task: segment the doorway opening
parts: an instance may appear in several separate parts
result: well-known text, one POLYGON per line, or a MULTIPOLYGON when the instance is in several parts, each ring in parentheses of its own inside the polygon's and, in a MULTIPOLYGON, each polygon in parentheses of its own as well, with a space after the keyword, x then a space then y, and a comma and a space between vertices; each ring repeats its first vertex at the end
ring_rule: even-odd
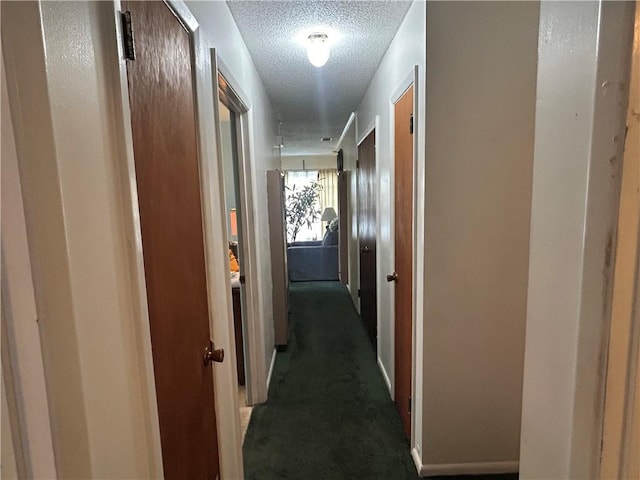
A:
POLYGON ((246 180, 248 173, 243 165, 247 153, 244 144, 243 133, 246 129, 246 115, 248 109, 223 75, 218 72, 218 89, 219 149, 224 199, 224 215, 226 227, 226 238, 228 246, 230 280, 235 344, 238 396, 238 408, 243 439, 247 429, 253 405, 256 401, 255 382, 252 374, 251 347, 249 326, 251 322, 251 295, 247 280, 251 280, 253 276, 249 274, 250 266, 250 239, 249 225, 246 213, 250 208, 246 195, 246 180))

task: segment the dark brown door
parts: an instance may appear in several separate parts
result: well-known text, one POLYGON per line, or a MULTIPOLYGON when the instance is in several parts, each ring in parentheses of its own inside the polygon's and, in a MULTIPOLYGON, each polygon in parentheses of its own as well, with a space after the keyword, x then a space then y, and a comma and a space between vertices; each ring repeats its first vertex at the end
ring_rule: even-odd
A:
POLYGON ((368 332, 375 352, 377 348, 377 304, 376 235, 375 170, 375 131, 372 131, 358 147, 358 197, 359 201, 358 218, 358 229, 360 252, 360 297, 361 315, 368 332))
POLYGON ((220 475, 214 401, 212 366, 203 362, 203 352, 209 343, 210 337, 198 160, 191 45, 190 35, 164 2, 123 1, 123 10, 130 11, 135 39, 136 59, 127 63, 136 174, 154 368, 164 472, 165 479, 214 479, 220 475))
POLYGON ((412 274, 413 233, 413 87, 410 87, 395 105, 395 271, 390 278, 395 280, 395 369, 394 373, 395 385, 394 397, 407 437, 411 436, 411 383, 412 361, 412 299, 413 295, 412 274))

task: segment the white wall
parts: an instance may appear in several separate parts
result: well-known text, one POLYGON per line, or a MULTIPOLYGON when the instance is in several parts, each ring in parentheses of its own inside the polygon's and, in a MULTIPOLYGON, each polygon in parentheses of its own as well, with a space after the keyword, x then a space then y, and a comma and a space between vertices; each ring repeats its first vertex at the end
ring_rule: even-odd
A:
MULTIPOLYGON (((264 379, 267 376, 275 347, 273 325, 271 266, 268 232, 269 224, 266 200, 266 171, 279 168, 280 162, 278 151, 276 147, 277 121, 269 98, 233 18, 225 2, 204 2, 195 1, 186 3, 202 27, 205 47, 215 48, 229 82, 250 104, 249 119, 249 146, 253 168, 251 181, 254 191, 253 219, 256 231, 256 238, 247 239, 250 245, 255 248, 258 261, 257 269, 259 290, 259 317, 254 319, 262 324, 261 329, 264 333, 264 363, 255 367, 264 370, 264 379)), ((258 396, 258 401, 264 401, 266 397, 266 384, 258 396)))
POLYGON ((602 410, 612 263, 610 256, 616 220, 628 87, 628 73, 633 22, 633 2, 541 2, 531 228, 531 241, 522 422, 520 478, 597 478, 601 442, 602 410))
POLYGON ((425 255, 424 372, 423 429, 421 450, 423 474, 487 473, 518 470, 522 379, 525 333, 531 183, 532 175, 538 23, 539 5, 535 2, 434 2, 427 5, 427 69, 425 255))
POLYGON ((282 155, 281 168, 283 170, 301 170, 305 169, 309 170, 332 169, 337 169, 337 154, 332 154, 328 155, 282 155))
MULTIPOLYGON (((394 270, 394 252, 392 224, 394 199, 393 181, 394 171, 394 153, 392 115, 392 97, 413 72, 415 64, 420 67, 420 74, 424 76, 425 54, 425 1, 415 1, 409 9, 405 17, 378 68, 357 111, 357 141, 362 140, 363 136, 378 117, 379 127, 376 133, 377 159, 376 172, 378 180, 377 199, 377 275, 378 357, 391 383, 391 391, 393 391, 394 359, 393 335, 394 316, 393 285, 386 282, 385 275, 394 270)), ((423 136, 419 140, 416 178, 422 178, 424 174, 423 136)), ((424 101, 421 89, 423 85, 416 85, 420 106, 415 116, 417 125, 422 125, 424 121, 424 101)), ((424 217, 422 202, 418 202, 416 216, 420 219, 424 217)), ((420 231, 423 227, 421 219, 416 227, 420 231)), ((420 250, 419 244, 415 249, 420 250)), ((417 288, 421 288, 421 281, 417 288)))

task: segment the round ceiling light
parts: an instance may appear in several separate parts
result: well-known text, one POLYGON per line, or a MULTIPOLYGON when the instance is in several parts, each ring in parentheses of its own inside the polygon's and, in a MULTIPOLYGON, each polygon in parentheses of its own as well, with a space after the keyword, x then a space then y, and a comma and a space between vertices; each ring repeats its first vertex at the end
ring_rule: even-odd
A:
POLYGON ((309 42, 307 48, 307 55, 310 63, 316 67, 323 67, 327 62, 330 55, 330 48, 327 35, 323 33, 314 33, 308 36, 309 42))

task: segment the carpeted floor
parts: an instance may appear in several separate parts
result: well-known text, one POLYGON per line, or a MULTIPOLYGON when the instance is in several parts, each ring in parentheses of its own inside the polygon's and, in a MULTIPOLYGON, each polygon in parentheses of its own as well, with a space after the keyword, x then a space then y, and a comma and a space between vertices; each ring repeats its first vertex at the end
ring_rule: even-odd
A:
POLYGON ((345 288, 337 282, 305 282, 290 284, 291 337, 287 351, 278 353, 269 392, 269 401, 254 408, 244 444, 245 478, 259 480, 282 479, 418 479, 409 451, 409 443, 405 438, 399 418, 377 366, 374 353, 360 319, 345 288))
MULTIPOLYGON (((243 446, 245 478, 249 480, 288 479, 292 480, 367 479, 392 480, 418 479, 399 418, 380 373, 368 337, 345 288, 337 282, 307 282, 290 284, 290 313, 291 335, 288 349, 277 356, 267 402, 254 408, 243 446)), ((518 474, 451 477, 434 477, 430 479, 509 480, 517 480, 518 474)))

